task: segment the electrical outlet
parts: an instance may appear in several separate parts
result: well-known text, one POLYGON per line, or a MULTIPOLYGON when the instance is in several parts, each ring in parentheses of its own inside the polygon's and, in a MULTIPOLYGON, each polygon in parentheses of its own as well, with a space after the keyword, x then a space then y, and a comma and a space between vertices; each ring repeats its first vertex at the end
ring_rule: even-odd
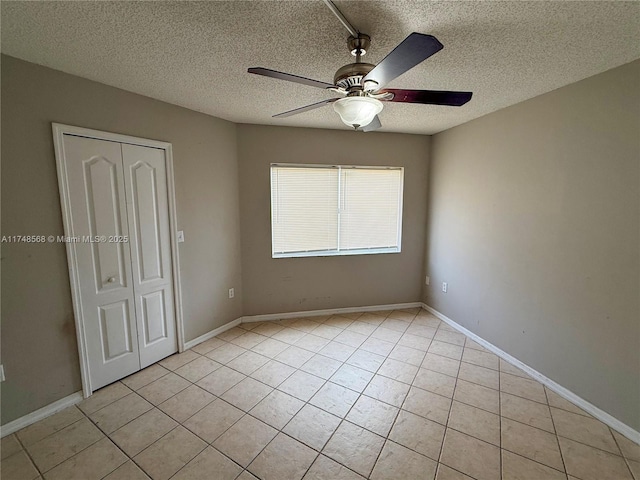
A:
POLYGON ((425 278, 425 283, 427 286, 430 285, 430 278, 431 277, 427 276, 425 278))
POLYGON ((229 292, 229 297, 230 299, 234 298, 235 294, 234 288, 230 288, 228 294, 229 292))
POLYGON ((184 231, 181 230, 177 232, 177 239, 178 243, 180 243, 184 242, 184 231))
POLYGON ((6 381, 5 380, 4 368, 3 365, 0 365, 0 382, 6 381))
POLYGON ((442 282, 442 292, 447 293, 448 287, 448 283, 446 282, 442 282))

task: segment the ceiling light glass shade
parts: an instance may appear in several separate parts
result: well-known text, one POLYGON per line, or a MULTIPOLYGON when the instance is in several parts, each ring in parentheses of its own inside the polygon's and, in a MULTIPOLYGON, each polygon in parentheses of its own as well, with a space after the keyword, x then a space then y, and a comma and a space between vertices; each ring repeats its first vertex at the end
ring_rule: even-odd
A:
POLYGON ((334 109, 339 115, 342 121, 347 125, 354 128, 363 127, 371 123, 375 116, 382 111, 383 105, 381 101, 373 98, 361 96, 354 96, 340 99, 333 104, 334 109))

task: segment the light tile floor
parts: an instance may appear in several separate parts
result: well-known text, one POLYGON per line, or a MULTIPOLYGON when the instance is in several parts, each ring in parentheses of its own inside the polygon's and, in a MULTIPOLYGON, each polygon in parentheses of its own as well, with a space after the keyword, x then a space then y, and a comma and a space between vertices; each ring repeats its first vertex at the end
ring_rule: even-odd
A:
POLYGON ((63 479, 135 480, 139 479, 292 480, 420 479, 431 480, 640 480, 640 447, 423 310, 411 309, 244 324, 107 387, 79 404, 2 439, 2 480, 63 479))

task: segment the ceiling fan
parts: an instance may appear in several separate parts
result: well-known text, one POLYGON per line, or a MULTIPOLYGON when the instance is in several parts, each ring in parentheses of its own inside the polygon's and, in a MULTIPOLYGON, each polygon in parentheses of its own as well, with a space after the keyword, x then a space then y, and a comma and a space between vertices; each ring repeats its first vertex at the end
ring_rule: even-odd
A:
POLYGON ((332 84, 295 75, 260 67, 249 68, 247 72, 255 74, 329 90, 343 96, 343 98, 332 98, 274 115, 273 118, 286 117, 315 109, 332 103, 335 110, 346 125, 365 132, 375 130, 382 126, 378 115, 382 110, 384 101, 451 106, 462 106, 472 98, 472 92, 424 90, 389 89, 384 86, 442 49, 443 45, 434 36, 413 32, 382 60, 377 65, 361 62, 361 57, 365 55, 370 43, 370 37, 355 30, 331 0, 323 0, 350 33, 347 43, 350 51, 356 58, 355 62, 345 65, 337 70, 332 84))

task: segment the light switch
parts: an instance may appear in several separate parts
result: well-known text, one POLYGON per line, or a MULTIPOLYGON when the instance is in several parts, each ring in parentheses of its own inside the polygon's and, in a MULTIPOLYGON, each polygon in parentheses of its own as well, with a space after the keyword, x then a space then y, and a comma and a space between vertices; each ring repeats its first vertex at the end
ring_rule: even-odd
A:
POLYGON ((180 243, 184 242, 184 231, 181 230, 177 232, 177 239, 178 243, 180 243))

